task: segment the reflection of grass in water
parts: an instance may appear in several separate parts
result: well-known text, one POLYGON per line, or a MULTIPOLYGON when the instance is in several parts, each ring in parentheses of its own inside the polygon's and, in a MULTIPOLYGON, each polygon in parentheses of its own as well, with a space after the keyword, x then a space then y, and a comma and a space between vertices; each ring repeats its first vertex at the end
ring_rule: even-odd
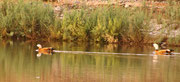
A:
MULTIPOLYGON (((133 80, 137 82, 146 80, 150 79, 155 80, 162 80, 167 77, 166 76, 166 75, 170 76, 171 80, 170 81, 174 80, 176 77, 174 72, 171 70, 176 69, 175 64, 170 64, 175 62, 169 62, 171 59, 168 60, 166 56, 158 58, 160 59, 159 63, 153 64, 151 61, 151 57, 147 56, 137 56, 113 55, 93 54, 95 55, 87 54, 73 54, 55 53, 54 55, 50 56, 43 55, 39 58, 37 59, 35 54, 34 51, 35 49, 30 45, 22 44, 18 44, 14 43, 14 45, 10 46, 4 46, 0 51, 1 55, 0 56, 0 62, 1 60, 0 67, 1 71, 5 71, 4 72, 0 72, 1 79, 0 80, 4 81, 8 76, 11 82, 12 81, 18 80, 16 82, 27 80, 30 81, 35 81, 38 79, 34 79, 38 76, 41 77, 37 80, 45 82, 43 81, 49 82, 62 80, 60 81, 87 81, 85 82, 100 81, 105 80, 109 82, 112 81, 119 81, 123 80, 128 81, 133 80), (170 66, 166 66, 168 61, 169 63, 170 66), (162 69, 164 70, 159 70, 156 68, 162 69), (168 69, 171 72, 167 72, 168 69), (170 67, 167 69, 165 68, 170 67)), ((70 46, 68 47, 62 47, 67 49, 70 48, 71 50, 73 44, 66 44, 70 46)), ((86 50, 87 47, 81 47, 81 49, 86 50)), ((124 52, 128 49, 123 49, 124 52)), ((75 43, 74 46, 78 47, 75 43)), ((61 46, 67 46, 65 45, 58 45, 61 46)), ((1 44, 0 44, 1 47, 3 45, 1 44)), ((104 48, 106 49, 106 45, 104 48)), ((74 48, 75 51, 75 47, 74 48)))
MULTIPOLYGON (((102 79, 108 78, 106 79, 109 80, 108 76, 111 75, 112 71, 109 70, 114 70, 113 72, 115 73, 119 68, 126 69, 126 65, 125 67, 127 61, 131 62, 131 61, 126 59, 126 57, 121 59, 116 58, 116 56, 110 56, 94 55, 94 56, 83 54, 55 54, 52 56, 46 56, 44 55, 42 56, 38 59, 36 59, 33 47, 30 52, 29 54, 29 47, 32 47, 29 45, 25 47, 24 46, 24 45, 21 46, 20 44, 16 45, 15 43, 13 46, 6 46, 6 49, 4 50, 1 49, 1 53, 5 53, 2 55, 0 55, 1 63, 4 73, 2 71, 0 75, 5 77, 2 77, 2 80, 7 77, 9 77, 9 79, 13 81, 13 78, 18 82, 24 79, 24 78, 29 79, 29 75, 31 79, 32 78, 36 78, 36 76, 40 76, 40 78, 42 78, 47 76, 52 77, 50 76, 57 72, 62 76, 62 79, 72 75, 72 74, 76 73, 79 77, 79 79, 72 78, 75 80, 79 80, 84 79, 83 77, 84 73, 88 73, 88 75, 88 76, 95 77, 87 72, 89 71, 88 70, 92 71, 92 70, 96 70, 94 73, 102 74, 102 72, 107 70, 107 72, 105 72, 105 77, 101 77, 100 75, 96 75, 101 78, 102 79), (11 74, 9 75, 3 75, 5 74, 11 74), (89 67, 90 69, 87 68, 89 67), (94 68, 95 65, 95 69, 94 68)), ((46 79, 46 78, 44 79, 47 80, 50 78, 46 79)), ((71 79, 70 76, 69 79, 71 79)), ((53 77, 56 78, 58 77, 53 77)))
MULTIPOLYGON (((116 76, 122 75, 129 70, 125 70, 123 69, 128 69, 129 65, 131 68, 131 65, 127 63, 129 62, 130 63, 135 62, 131 58, 127 59, 126 56, 124 59, 123 57, 121 58, 120 59, 114 56, 104 56, 100 55, 92 56, 88 56, 84 54, 80 55, 65 54, 61 54, 61 59, 60 59, 62 63, 61 62, 61 66, 62 65, 67 67, 62 68, 62 70, 68 70, 66 71, 62 71, 63 75, 68 71, 72 72, 75 71, 79 71, 77 72, 76 72, 80 79, 83 76, 81 75, 87 74, 87 77, 93 77, 91 78, 98 77, 102 80, 103 79, 109 80, 113 78, 115 79, 113 80, 117 80, 116 76), (95 76, 92 75, 96 74, 95 75, 95 76), (62 62, 67 62, 65 63, 62 62), (76 69, 78 70, 73 70, 76 69), (68 68, 69 67, 71 68, 68 68), (79 68, 76 68, 77 67, 79 68)), ((141 65, 137 64, 136 66, 141 68, 141 65)))
MULTIPOLYGON (((121 80, 115 77, 118 77, 128 81, 128 79, 140 81, 144 80, 148 80, 148 78, 152 80, 165 80, 167 79, 162 79, 166 77, 166 75, 173 75, 175 74, 166 71, 167 69, 166 70, 162 70, 161 71, 154 69, 154 67, 151 68, 151 62, 147 59, 149 58, 140 58, 136 56, 120 56, 122 57, 96 55, 92 56, 88 56, 84 54, 80 55, 65 54, 61 54, 61 65, 65 66, 67 67, 61 67, 63 68, 61 69, 66 71, 61 71, 63 75, 70 72, 71 73, 76 73, 74 74, 79 76, 76 78, 81 78, 80 81, 84 79, 82 78, 83 76, 83 75, 87 75, 87 77, 97 77, 101 79, 105 79, 108 81, 112 79, 117 80, 121 80), (165 75, 157 74, 160 72, 164 74, 165 75), (159 79, 156 77, 162 77, 161 79, 159 78, 159 79), (150 77, 148 76, 143 76, 146 75, 150 75, 150 77), (151 77, 151 75, 153 76, 155 77, 151 77), (77 70, 74 70, 75 69, 77 70), (148 70, 150 71, 147 71, 148 70), (167 74, 168 73, 170 74, 167 74), (122 78, 123 77, 125 78, 122 78)), ((162 68, 161 66, 165 67, 168 66, 164 63, 160 63, 163 64, 157 67, 160 67, 161 70, 162 68)), ((173 70, 174 67, 170 67, 169 71, 170 70, 173 70)), ((76 80, 75 77, 71 77, 76 80)), ((168 62, 167 60, 166 63, 168 62)))
MULTIPOLYGON (((0 64, 2 69, 1 70, 2 72, 0 73, 1 79, 0 81, 2 81, 6 82, 6 80, 17 82, 19 82, 27 80, 32 80, 29 78, 34 78, 43 72, 47 70, 51 70, 49 68, 50 63, 51 65, 50 58, 43 59, 39 60, 35 59, 36 54, 35 56, 34 50, 30 45, 26 45, 26 46, 18 44, 17 46, 16 44, 11 46, 7 46, 2 50, 1 48, 0 54, 1 52, 0 58, 1 64, 0 64), (29 51, 29 48, 31 48, 31 51, 29 51)), ((46 73, 48 73, 47 71, 46 73)))

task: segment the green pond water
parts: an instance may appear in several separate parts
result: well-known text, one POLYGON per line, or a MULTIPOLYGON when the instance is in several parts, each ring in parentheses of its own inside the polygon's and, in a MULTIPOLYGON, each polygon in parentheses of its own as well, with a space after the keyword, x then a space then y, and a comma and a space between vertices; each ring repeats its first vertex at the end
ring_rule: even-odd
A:
POLYGON ((44 46, 50 46, 54 48, 59 51, 65 51, 63 52, 58 52, 51 55, 47 55, 43 54, 37 58, 37 53, 39 52, 34 51, 37 49, 36 44, 38 43, 28 42, 10 42, 0 41, 0 82, 180 82, 180 47, 172 47, 175 51, 175 56, 159 56, 153 55, 154 48, 150 45, 135 47, 137 46, 132 46, 112 44, 106 45, 97 44, 77 43, 40 43, 44 46))

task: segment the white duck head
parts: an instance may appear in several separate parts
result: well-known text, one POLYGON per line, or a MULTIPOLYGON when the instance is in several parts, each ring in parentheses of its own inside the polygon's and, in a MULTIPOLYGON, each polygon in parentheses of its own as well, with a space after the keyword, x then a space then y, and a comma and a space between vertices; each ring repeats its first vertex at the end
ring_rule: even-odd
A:
POLYGON ((38 49, 39 48, 41 48, 43 47, 39 44, 37 44, 38 49))
POLYGON ((155 49, 156 50, 160 49, 159 48, 158 44, 154 43, 153 45, 155 49))

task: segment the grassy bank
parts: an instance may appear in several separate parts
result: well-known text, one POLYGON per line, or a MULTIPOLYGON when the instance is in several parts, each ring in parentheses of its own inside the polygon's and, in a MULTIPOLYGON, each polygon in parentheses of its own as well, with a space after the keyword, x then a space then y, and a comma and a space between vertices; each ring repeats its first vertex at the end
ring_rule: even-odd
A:
MULTIPOLYGON (((152 30, 151 23, 152 19, 158 20, 158 23, 163 25, 162 29, 163 28, 170 30, 178 29, 180 25, 179 26, 180 16, 180 7, 175 3, 170 3, 166 10, 161 9, 164 12, 158 12, 154 9, 149 10, 146 6, 135 8, 125 8, 121 6, 116 5, 112 6, 96 7, 89 7, 85 5, 80 6, 80 9, 69 9, 64 7, 62 12, 63 18, 56 17, 54 11, 53 6, 49 4, 45 4, 42 2, 24 2, 20 0, 16 3, 9 1, 4 0, 1 4, 0 11, 0 32, 1 30, 0 36, 3 38, 23 38, 27 40, 49 40, 80 41, 104 42, 112 43, 125 42, 146 43, 159 42, 163 40, 169 36, 164 36, 159 38, 160 35, 163 35, 163 33, 155 36, 151 34, 152 30), (171 23, 175 24, 175 28, 171 23)), ((178 44, 180 37, 176 36, 176 37, 165 39, 171 43, 178 44), (175 39, 175 43, 172 41, 175 39)))

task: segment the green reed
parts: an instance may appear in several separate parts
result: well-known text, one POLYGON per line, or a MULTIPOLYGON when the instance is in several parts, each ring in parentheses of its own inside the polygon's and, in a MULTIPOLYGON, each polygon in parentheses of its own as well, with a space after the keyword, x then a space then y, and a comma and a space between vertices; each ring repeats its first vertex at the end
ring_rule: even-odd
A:
MULTIPOLYGON (((147 7, 133 8, 125 8, 120 6, 116 6, 92 7, 88 7, 84 5, 79 9, 69 9, 64 8, 62 12, 63 18, 56 17, 52 5, 43 3, 39 1, 25 2, 20 0, 16 2, 10 0, 8 1, 4 0, 0 5, 0 32, 1 30, 0 36, 3 38, 22 38, 34 40, 40 39, 43 40, 54 40, 77 41, 82 41, 103 42, 112 43, 125 42, 146 43, 150 43, 156 41, 156 40, 153 36, 149 34, 149 30, 153 27, 150 27, 150 22, 153 17, 153 11, 149 11, 147 7)), ((179 13, 180 9, 178 5, 168 6, 164 13, 159 14, 154 18, 160 21, 164 26, 164 28, 167 28, 171 22, 178 24, 180 17, 179 13), (170 21, 165 21, 161 19, 162 17, 170 21)), ((170 31, 173 28, 169 28, 170 31)), ((166 36, 163 36, 162 39, 166 36)))
POLYGON ((1 3, 0 16, 1 20, 0 22, 1 26, 0 26, 2 33, 3 31, 2 37, 8 37, 6 36, 15 37, 22 37, 35 38, 39 36, 39 37, 43 35, 44 34, 48 34, 48 27, 53 24, 54 20, 54 15, 51 6, 43 4, 42 2, 32 2, 26 3, 20 0, 19 1, 15 3, 10 1, 3 1, 3 3, 1 3))
POLYGON ((85 40, 98 41, 111 42, 109 43, 117 42, 121 40, 128 41, 134 41, 138 42, 143 41, 143 36, 146 34, 142 31, 148 30, 146 24, 147 26, 149 21, 148 18, 149 18, 146 13, 147 12, 141 12, 140 13, 141 9, 137 9, 133 10, 129 9, 125 9, 121 7, 102 7, 91 11, 83 9, 79 10, 74 10, 70 12, 70 14, 65 13, 65 15, 62 21, 62 29, 60 30, 63 30, 63 39, 69 39, 67 38, 74 40, 85 40))
POLYGON ((164 23, 166 23, 166 28, 168 28, 169 35, 170 33, 172 37, 170 37, 168 38, 168 42, 171 44, 179 44, 180 40, 179 34, 178 36, 177 34, 179 33, 180 21, 180 8, 179 3, 172 1, 169 0, 168 2, 168 6, 166 7, 165 14, 166 19, 164 20, 168 21, 164 23), (172 30, 176 30, 178 32, 172 32, 172 30))
POLYGON ((0 16, 2 20, 0 23, 1 25, 2 37, 23 37, 33 39, 39 39, 37 38, 46 39, 55 39, 73 41, 95 41, 100 42, 100 41, 113 43, 122 40, 139 42, 143 40, 143 35, 144 37, 143 30, 144 30, 146 25, 143 24, 148 24, 148 22, 144 23, 145 17, 147 17, 144 12, 139 12, 142 10, 138 9, 133 10, 129 9, 125 9, 121 7, 103 7, 95 9, 87 9, 83 8, 79 10, 71 9, 73 10, 66 10, 66 8, 63 12, 64 16, 63 19, 59 19, 54 16, 53 10, 51 6, 43 4, 42 2, 35 2, 27 3, 20 1, 15 4, 9 1, 3 1, 0 16))

